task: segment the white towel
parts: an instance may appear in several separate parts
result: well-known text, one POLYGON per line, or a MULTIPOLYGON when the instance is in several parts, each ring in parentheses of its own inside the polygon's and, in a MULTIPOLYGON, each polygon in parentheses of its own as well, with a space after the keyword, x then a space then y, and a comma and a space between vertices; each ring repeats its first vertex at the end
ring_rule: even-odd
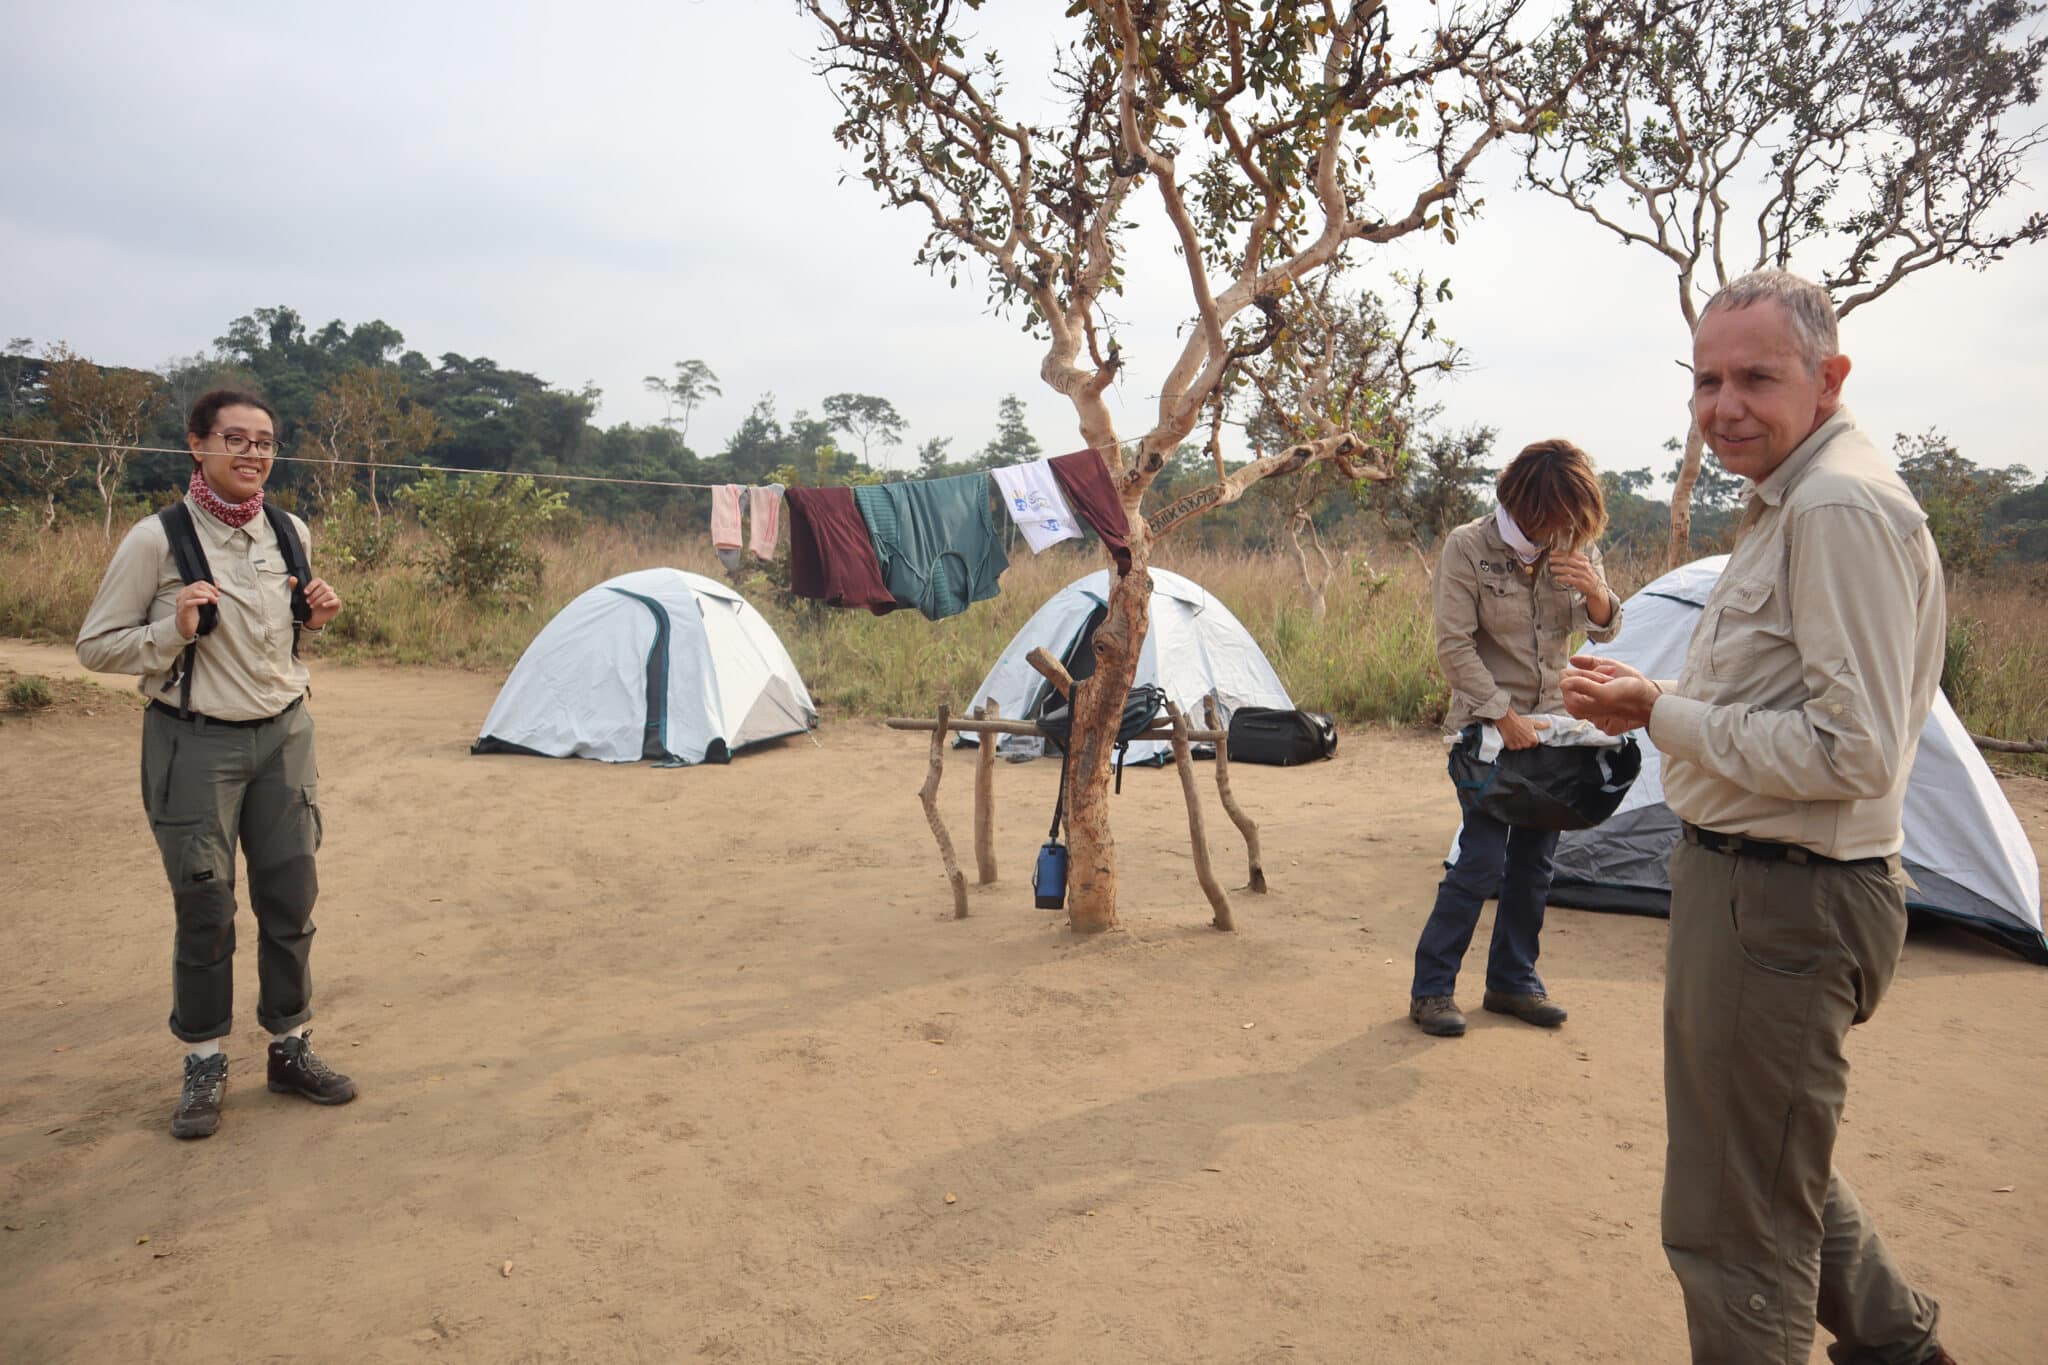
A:
POLYGON ((1022 531, 1027 544, 1034 554, 1062 540, 1080 538, 1081 533, 1072 509, 1056 481, 1045 458, 991 471, 1012 520, 1022 531))
MULTIPOLYGON (((1527 721, 1544 720, 1549 722, 1549 728, 1537 731, 1541 744, 1559 747, 1620 747, 1624 737, 1610 736, 1588 721, 1562 714, 1525 717, 1527 721)), ((1482 723, 1479 748, 1476 756, 1481 763, 1495 762, 1504 747, 1504 741, 1497 726, 1491 723, 1482 723)), ((1445 736, 1446 745, 1458 743, 1458 735, 1445 736)))

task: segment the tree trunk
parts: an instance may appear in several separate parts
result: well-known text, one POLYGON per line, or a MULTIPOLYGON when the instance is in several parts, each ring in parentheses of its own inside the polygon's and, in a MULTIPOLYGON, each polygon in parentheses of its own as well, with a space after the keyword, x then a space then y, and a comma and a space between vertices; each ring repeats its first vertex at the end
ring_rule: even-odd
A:
POLYGON ((1312 570, 1301 535, 1303 523, 1307 520, 1313 535, 1313 524, 1303 512, 1298 510, 1290 520, 1289 534, 1313 620, 1320 622, 1326 618, 1327 611, 1326 588, 1332 574, 1327 555, 1318 542, 1318 549, 1324 561, 1323 572, 1320 581, 1312 570))
POLYGON ((1068 913, 1070 926, 1075 933, 1095 933, 1117 927, 1117 865, 1109 817, 1113 756, 1124 703, 1133 681, 1139 655, 1149 624, 1149 541, 1136 510, 1126 508, 1131 525, 1132 568, 1125 577, 1113 576, 1106 617, 1094 634, 1095 674, 1076 685, 1072 749, 1068 765, 1067 824, 1069 839, 1068 913))
POLYGON ((1703 435, 1696 424, 1689 424, 1680 473, 1675 482, 1671 505, 1671 533, 1667 556, 1667 568, 1676 568, 1690 561, 1691 497, 1698 477, 1704 444, 1703 435))

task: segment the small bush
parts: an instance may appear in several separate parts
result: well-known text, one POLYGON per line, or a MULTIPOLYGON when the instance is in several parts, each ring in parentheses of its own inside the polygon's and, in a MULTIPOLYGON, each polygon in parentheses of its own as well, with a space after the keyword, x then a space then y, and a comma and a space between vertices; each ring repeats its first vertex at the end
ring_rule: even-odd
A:
POLYGON ((399 522, 396 516, 379 517, 375 508, 363 502, 354 489, 347 489, 329 500, 320 524, 321 538, 318 548, 323 562, 342 568, 373 570, 387 563, 397 540, 399 522))
POLYGON ((16 678, 8 688, 7 695, 9 703, 15 707, 26 710, 40 709, 53 704, 54 696, 49 680, 32 675, 16 678))
POLYGON ((435 473, 403 489, 398 495, 415 509, 431 540, 426 563, 433 581, 472 600, 529 601, 539 593, 545 560, 535 542, 542 528, 567 505, 566 493, 540 490, 531 478, 487 474, 451 479, 435 473))

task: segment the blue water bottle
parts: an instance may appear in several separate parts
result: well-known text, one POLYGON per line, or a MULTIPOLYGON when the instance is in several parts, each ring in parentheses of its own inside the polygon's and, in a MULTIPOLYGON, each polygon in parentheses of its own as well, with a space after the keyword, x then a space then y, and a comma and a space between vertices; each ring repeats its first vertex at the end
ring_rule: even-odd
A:
POLYGON ((1032 882, 1035 895, 1035 906, 1041 909, 1056 910, 1064 908, 1068 863, 1068 850, 1057 841, 1048 841, 1041 848, 1037 857, 1032 882))

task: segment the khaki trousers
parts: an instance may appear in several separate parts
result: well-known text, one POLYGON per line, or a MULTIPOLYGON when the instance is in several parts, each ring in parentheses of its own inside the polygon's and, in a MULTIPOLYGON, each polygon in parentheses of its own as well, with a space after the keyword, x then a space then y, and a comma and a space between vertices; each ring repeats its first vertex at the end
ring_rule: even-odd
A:
POLYGON ((235 930, 235 854, 238 842, 247 862, 250 904, 258 927, 258 1021, 268 1032, 281 1033, 311 1019, 310 951, 314 930, 311 914, 318 892, 315 858, 321 837, 312 718, 301 704, 253 726, 228 726, 199 717, 186 721, 152 706, 144 715, 141 771, 144 803, 172 890, 176 918, 170 1031, 184 1042, 203 1042, 231 1032, 235 930))
POLYGON ((1693 1361, 1806 1365, 1817 1321, 1835 1336, 1831 1360, 1879 1365, 1918 1365, 1935 1352, 1936 1302, 1912 1288, 1831 1160, 1850 1070, 1843 1050, 1848 1029, 1872 1015, 1890 982, 1903 944, 1906 916, 1897 859, 1879 867, 1766 861, 1679 844, 1671 865, 1672 904, 1665 1001, 1667 1158, 1661 1217, 1664 1251, 1683 1288, 1693 1361))

